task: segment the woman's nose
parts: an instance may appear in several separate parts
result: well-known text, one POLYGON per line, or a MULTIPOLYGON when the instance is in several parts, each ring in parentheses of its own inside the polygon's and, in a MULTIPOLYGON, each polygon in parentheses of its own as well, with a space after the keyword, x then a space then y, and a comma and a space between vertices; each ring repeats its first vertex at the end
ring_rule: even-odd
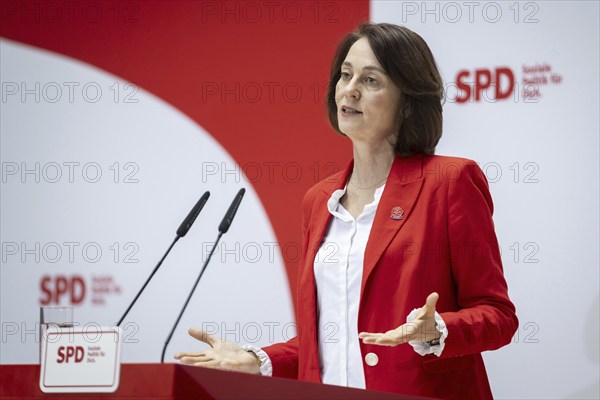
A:
POLYGON ((359 99, 361 95, 359 90, 357 86, 357 82, 355 79, 351 79, 342 89, 342 95, 346 97, 349 97, 355 99, 359 99))

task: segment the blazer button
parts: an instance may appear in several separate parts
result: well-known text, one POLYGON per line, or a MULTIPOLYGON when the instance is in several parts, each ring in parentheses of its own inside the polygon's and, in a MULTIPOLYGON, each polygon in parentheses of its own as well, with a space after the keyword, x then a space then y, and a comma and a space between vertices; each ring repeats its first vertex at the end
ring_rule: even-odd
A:
POLYGON ((376 354, 371 352, 372 353, 368 353, 365 357, 365 360, 366 364, 372 367, 377 365, 379 360, 377 355, 376 354))

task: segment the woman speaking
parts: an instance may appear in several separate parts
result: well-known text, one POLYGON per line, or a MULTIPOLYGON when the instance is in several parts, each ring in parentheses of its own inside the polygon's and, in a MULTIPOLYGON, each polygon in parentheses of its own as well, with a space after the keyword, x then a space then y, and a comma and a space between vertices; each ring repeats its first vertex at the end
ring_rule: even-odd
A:
POLYGON ((328 115, 333 128, 353 142, 353 159, 346 169, 312 186, 303 199, 303 252, 299 270, 297 312, 298 335, 287 342, 260 349, 224 341, 193 328, 189 333, 212 347, 206 351, 175 354, 181 363, 368 389, 441 398, 492 398, 481 353, 509 344, 518 324, 514 306, 509 299, 492 218, 493 206, 486 178, 473 160, 433 155, 442 133, 443 83, 431 52, 424 40, 410 29, 390 24, 365 24, 342 39, 332 63, 327 98, 328 115))

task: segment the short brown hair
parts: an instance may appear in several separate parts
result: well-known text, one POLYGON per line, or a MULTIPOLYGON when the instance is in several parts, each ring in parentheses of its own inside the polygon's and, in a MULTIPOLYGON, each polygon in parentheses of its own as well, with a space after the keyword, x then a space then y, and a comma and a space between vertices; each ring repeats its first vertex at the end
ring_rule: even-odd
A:
POLYGON ((404 27, 386 23, 377 24, 365 23, 359 26, 357 30, 348 34, 341 40, 331 65, 330 78, 327 94, 327 107, 330 123, 337 132, 343 135, 338 126, 337 107, 335 100, 336 85, 341 75, 341 66, 353 44, 361 38, 366 37, 373 52, 384 70, 401 91, 403 109, 398 110, 401 120, 394 151, 401 156, 408 156, 416 153, 433 154, 442 134, 442 106, 444 95, 442 80, 433 56, 427 44, 419 35, 404 27))

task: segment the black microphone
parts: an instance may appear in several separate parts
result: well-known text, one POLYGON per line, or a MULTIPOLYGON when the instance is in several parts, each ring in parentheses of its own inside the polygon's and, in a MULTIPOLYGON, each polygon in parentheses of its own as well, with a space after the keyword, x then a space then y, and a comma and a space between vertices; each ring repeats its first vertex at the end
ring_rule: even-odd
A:
POLYGON ((210 195, 210 192, 206 191, 191 210, 178 229, 175 238, 163 256, 153 270, 145 282, 116 325, 118 327, 119 327, 148 284, 163 262, 175 244, 180 238, 185 236, 201 211, 210 195))
POLYGON ((200 212, 203 208, 207 201, 210 196, 210 192, 206 191, 198 201, 189 213, 185 219, 179 227, 176 233, 177 237, 184 237, 187 233, 196 219, 200 212))
POLYGON ((245 193, 245 188, 241 188, 238 193, 234 199, 218 228, 219 232, 223 234, 227 232, 229 228, 238 209, 242 199, 245 193))
POLYGON ((219 232, 216 240, 206 260, 203 265, 201 270, 173 326, 166 340, 162 350, 161 359, 161 363, 164 363, 164 358, 167 347, 190 300, 212 256, 222 235, 228 231, 235 216, 245 192, 245 188, 241 188, 235 197, 218 228, 219 232))

